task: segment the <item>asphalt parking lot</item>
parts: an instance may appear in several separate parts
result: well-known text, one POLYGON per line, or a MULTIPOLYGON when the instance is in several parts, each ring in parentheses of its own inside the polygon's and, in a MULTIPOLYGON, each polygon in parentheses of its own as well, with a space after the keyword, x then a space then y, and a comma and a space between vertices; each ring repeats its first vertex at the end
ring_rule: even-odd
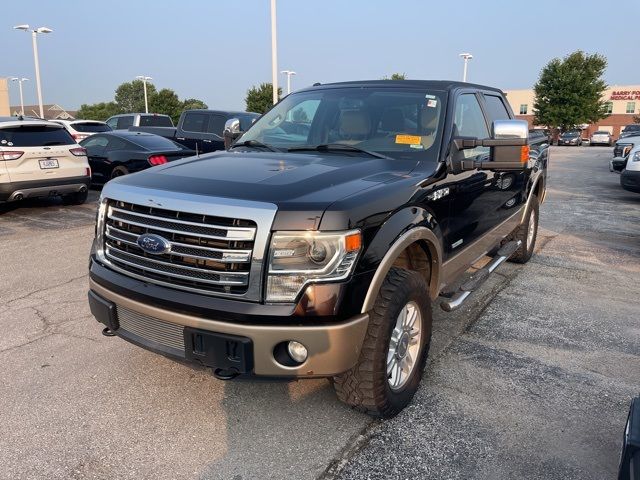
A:
POLYGON ((116 338, 103 337, 87 306, 87 257, 93 235, 96 191, 85 206, 67 207, 52 199, 0 207, 0 381, 3 393, 0 397, 0 478, 194 478, 198 479, 309 478, 479 478, 601 479, 615 477, 628 403, 640 390, 640 195, 621 190, 617 175, 607 171, 611 148, 552 148, 548 197, 542 208, 537 253, 526 266, 506 264, 458 311, 449 315, 435 308, 433 346, 424 382, 411 407, 390 421, 374 421, 339 404, 326 380, 291 382, 217 381, 206 370, 195 370, 138 348, 116 338))

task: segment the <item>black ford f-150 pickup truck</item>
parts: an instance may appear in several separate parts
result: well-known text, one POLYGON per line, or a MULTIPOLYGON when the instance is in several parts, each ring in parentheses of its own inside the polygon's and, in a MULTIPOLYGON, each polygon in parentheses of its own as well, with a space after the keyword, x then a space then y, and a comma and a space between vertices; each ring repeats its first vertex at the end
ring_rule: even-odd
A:
POLYGON ((133 126, 128 129, 132 131, 141 131, 158 135, 171 139, 199 153, 207 153, 225 149, 225 144, 223 134, 226 122, 230 119, 239 119, 238 127, 241 132, 247 130, 260 115, 252 112, 239 112, 215 110, 193 109, 185 110, 181 115, 177 127, 163 127, 133 126))
POLYGON ((438 300, 447 312, 456 308, 506 259, 523 263, 531 257, 537 234, 539 206, 545 196, 548 147, 546 136, 529 139, 526 122, 516 120, 502 92, 491 87, 448 81, 370 81, 322 85, 290 94, 263 116, 226 151, 178 161, 109 182, 102 191, 90 264, 90 308, 107 335, 115 335, 158 353, 211 367, 218 378, 230 379, 240 374, 274 377, 329 377, 341 401, 377 416, 391 416, 409 403, 421 380, 431 338, 432 304, 438 300), (485 254, 494 258, 469 278, 463 273, 485 254))

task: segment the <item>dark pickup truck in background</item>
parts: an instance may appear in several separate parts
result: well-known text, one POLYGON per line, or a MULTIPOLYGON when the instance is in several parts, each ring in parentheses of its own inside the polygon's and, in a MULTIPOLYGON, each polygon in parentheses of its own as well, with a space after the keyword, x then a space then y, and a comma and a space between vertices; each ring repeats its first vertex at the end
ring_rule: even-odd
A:
POLYGON ((225 149, 223 134, 225 123, 230 119, 238 119, 240 123, 240 131, 245 132, 260 115, 257 113, 196 109, 184 111, 180 117, 177 127, 129 127, 130 131, 141 131, 163 136, 182 144, 186 147, 202 154, 225 149))
POLYGON ((251 126, 229 150, 185 159, 110 181, 102 190, 91 257, 89 303, 93 314, 103 325, 105 332, 167 356, 211 367, 218 378, 231 379, 238 375, 299 378, 329 377, 341 401, 375 416, 393 416, 410 402, 421 381, 431 339, 433 301, 449 312, 459 307, 506 259, 525 264, 533 254, 537 233, 540 203, 545 199, 548 150, 547 135, 529 136, 526 121, 516 120, 503 93, 499 89, 456 81, 404 81, 351 82, 316 86, 289 94, 251 126), (470 277, 469 268, 485 256, 493 257, 470 277))

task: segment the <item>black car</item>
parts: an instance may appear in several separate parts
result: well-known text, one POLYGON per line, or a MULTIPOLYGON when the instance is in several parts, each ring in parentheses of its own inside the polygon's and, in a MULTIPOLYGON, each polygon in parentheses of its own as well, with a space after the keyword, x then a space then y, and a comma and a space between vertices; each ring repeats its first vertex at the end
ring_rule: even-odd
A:
POLYGON ((568 131, 561 134, 558 140, 558 145, 575 146, 580 146, 582 142, 581 135, 579 131, 568 131))
POLYGON ((631 136, 639 136, 640 134, 640 124, 632 124, 625 126, 625 127, 621 132, 619 138, 623 138, 631 136))
POLYGON ((123 131, 115 131, 106 133, 96 134, 80 142, 80 145, 86 149, 92 172, 92 183, 103 184, 113 178, 146 169, 152 166, 161 165, 174 160, 195 155, 195 151, 189 149, 178 143, 164 137, 148 133, 123 131))

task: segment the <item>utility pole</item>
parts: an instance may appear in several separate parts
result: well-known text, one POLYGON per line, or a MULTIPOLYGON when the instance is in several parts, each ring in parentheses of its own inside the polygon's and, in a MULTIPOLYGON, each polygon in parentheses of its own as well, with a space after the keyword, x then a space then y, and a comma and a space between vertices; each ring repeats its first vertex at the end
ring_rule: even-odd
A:
POLYGON ((272 76, 273 98, 273 104, 276 104, 278 101, 278 78, 277 55, 277 33, 276 10, 276 0, 271 0, 271 32, 272 54, 272 76))

